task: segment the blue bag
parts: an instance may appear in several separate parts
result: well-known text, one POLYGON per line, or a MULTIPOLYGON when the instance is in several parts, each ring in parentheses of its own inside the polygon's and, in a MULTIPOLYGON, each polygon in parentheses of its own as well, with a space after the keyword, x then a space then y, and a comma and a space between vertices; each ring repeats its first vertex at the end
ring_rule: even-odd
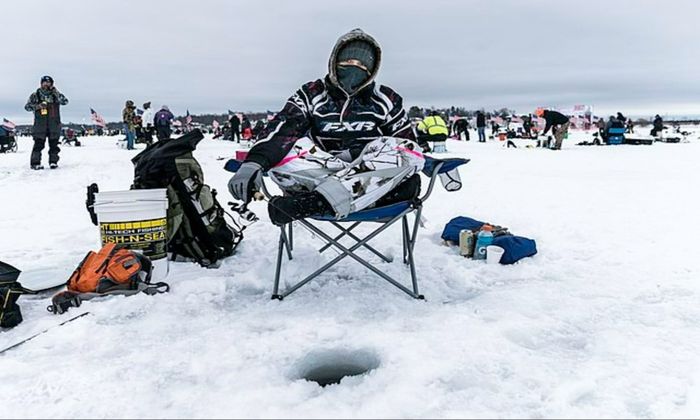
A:
POLYGON ((446 241, 450 241, 455 243, 459 243, 459 235, 460 231, 465 229, 470 230, 478 231, 485 223, 471 218, 465 217, 457 217, 450 220, 445 227, 442 234, 442 239, 446 241))
POLYGON ((535 255, 537 252, 536 244, 534 240, 528 238, 510 235, 502 235, 504 236, 495 237, 492 245, 498 246, 504 249, 504 253, 500 261, 501 264, 512 264, 524 258, 535 255))

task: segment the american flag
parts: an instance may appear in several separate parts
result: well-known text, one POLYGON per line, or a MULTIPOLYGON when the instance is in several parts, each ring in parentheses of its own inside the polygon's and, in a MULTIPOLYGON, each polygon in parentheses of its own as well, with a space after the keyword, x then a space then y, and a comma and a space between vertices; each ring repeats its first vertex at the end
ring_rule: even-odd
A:
POLYGON ((12 122, 5 118, 3 118, 2 126, 11 130, 13 130, 16 128, 16 124, 12 122))
POLYGON ((90 108, 91 115, 91 119, 95 124, 96 125, 105 128, 107 125, 105 121, 102 116, 97 113, 94 109, 90 108))
POLYGON ((192 120, 192 118, 189 112, 189 110, 187 110, 185 118, 185 123, 188 127, 191 124, 192 120))
POLYGON ((212 127, 215 129, 217 129, 221 126, 220 125, 218 121, 214 119, 212 123, 212 127))

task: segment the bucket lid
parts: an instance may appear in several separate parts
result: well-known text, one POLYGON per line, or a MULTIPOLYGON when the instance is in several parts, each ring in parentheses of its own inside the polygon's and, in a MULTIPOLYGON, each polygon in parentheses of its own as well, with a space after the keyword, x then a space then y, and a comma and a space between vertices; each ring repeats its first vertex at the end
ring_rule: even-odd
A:
POLYGON ((95 200, 96 204, 107 202, 124 202, 162 200, 167 200, 167 189, 142 189, 140 190, 110 191, 99 192, 95 194, 95 200))

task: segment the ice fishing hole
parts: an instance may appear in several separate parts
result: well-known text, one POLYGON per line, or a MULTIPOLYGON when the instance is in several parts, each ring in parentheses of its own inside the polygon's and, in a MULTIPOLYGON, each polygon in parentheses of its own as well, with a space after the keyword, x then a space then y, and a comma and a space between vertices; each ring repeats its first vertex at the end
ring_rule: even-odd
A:
POLYGON ((374 352, 366 350, 351 350, 335 349, 331 350, 314 351, 310 353, 297 363, 296 373, 297 379, 302 379, 316 383, 322 387, 334 384, 339 384, 344 377, 355 377, 364 375, 379 367, 380 361, 374 352))

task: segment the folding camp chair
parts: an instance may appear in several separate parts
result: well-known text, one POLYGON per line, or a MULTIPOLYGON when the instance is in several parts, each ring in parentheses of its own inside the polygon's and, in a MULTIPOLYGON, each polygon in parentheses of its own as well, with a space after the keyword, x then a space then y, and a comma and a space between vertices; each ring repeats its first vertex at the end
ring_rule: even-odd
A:
MULTIPOLYGON (((337 219, 331 216, 315 216, 295 221, 327 242, 319 251, 321 253, 334 246, 341 254, 281 293, 279 289, 283 257, 285 253, 289 260, 293 259, 293 222, 280 227, 280 234, 272 299, 282 300, 347 257, 351 258, 391 284, 415 299, 425 299, 419 292, 413 252, 424 203, 431 195, 437 179, 440 175, 447 177, 449 172, 470 161, 466 159, 454 158, 441 160, 426 156, 423 172, 430 179, 427 190, 424 195, 413 200, 400 202, 376 208, 367 209, 352 213, 342 219, 337 219), (371 246, 369 242, 398 221, 402 222, 403 262, 409 267, 413 288, 408 288, 356 253, 359 249, 364 248, 386 262, 392 262, 392 259, 371 246), (364 238, 359 237, 352 232, 363 223, 378 223, 380 226, 364 238), (332 237, 312 222, 327 222, 341 231, 337 236, 332 237), (352 246, 347 247, 339 242, 345 236, 355 241, 352 246), (415 217, 411 226, 408 217, 412 212, 415 217), (348 228, 340 223, 350 223, 348 228)), ((235 172, 243 162, 231 160, 225 166, 226 171, 235 172)), ((271 195, 263 182, 263 192, 269 199, 271 195)))

